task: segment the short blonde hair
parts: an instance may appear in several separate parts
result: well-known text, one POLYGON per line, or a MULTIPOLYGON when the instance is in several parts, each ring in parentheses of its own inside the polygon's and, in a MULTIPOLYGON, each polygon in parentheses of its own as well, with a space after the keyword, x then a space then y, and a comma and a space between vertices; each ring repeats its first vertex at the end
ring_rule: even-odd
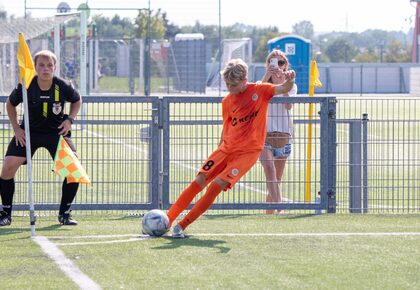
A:
POLYGON ((54 63, 55 66, 57 62, 57 58, 56 55, 52 52, 48 50, 42 50, 38 52, 37 52, 34 57, 34 65, 36 66, 37 61, 39 57, 44 57, 52 59, 54 63))
POLYGON ((231 59, 224 69, 222 73, 225 82, 236 83, 244 80, 247 79, 248 73, 248 67, 246 63, 241 59, 231 59))

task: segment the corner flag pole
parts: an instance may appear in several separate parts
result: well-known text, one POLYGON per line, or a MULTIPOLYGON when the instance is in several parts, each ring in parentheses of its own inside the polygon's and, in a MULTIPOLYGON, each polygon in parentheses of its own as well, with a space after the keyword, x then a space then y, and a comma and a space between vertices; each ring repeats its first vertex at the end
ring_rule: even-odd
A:
POLYGON ((32 58, 27 44, 24 38, 23 33, 19 33, 18 49, 17 56, 19 66, 20 70, 20 78, 22 85, 22 95, 24 106, 24 124, 25 132, 26 154, 27 165, 28 183, 28 197, 30 209, 30 214, 31 236, 35 238, 35 217, 33 196, 32 187, 32 175, 31 152, 31 147, 29 125, 29 113, 28 104, 27 89, 31 82, 35 74, 35 70, 32 58))
POLYGON ((25 132, 26 154, 27 164, 28 186, 28 195, 30 215, 31 235, 33 237, 35 237, 35 216, 33 196, 32 185, 33 184, 32 179, 32 174, 31 151, 31 146, 29 124, 29 119, 28 100, 27 95, 26 82, 23 78, 22 88, 22 92, 24 107, 24 120, 25 132))
MULTIPOLYGON (((308 134, 307 150, 306 169, 305 192, 305 201, 307 204, 310 200, 311 194, 310 196, 311 182, 311 168, 312 146, 312 123, 314 107, 313 103, 309 103, 309 112, 308 119, 309 117, 308 131, 307 136, 308 134)), ((316 62, 315 60, 312 60, 310 65, 309 86, 309 96, 312 97, 314 96, 314 92, 315 86, 321 88, 322 84, 319 80, 319 73, 316 62)))

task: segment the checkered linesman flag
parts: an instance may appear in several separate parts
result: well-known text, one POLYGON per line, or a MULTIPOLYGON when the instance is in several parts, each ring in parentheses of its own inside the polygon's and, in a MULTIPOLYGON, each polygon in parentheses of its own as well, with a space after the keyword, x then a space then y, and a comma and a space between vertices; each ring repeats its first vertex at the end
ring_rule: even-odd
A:
POLYGON ((67 183, 75 183, 92 184, 86 172, 70 147, 63 137, 64 136, 60 136, 59 142, 57 148, 56 154, 54 160, 54 165, 53 170, 56 174, 62 176, 60 177, 67 178, 67 183))

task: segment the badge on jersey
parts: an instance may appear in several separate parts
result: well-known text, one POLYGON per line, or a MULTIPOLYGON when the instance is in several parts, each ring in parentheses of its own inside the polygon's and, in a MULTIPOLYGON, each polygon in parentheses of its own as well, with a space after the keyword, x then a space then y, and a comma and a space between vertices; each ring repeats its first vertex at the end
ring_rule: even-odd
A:
POLYGON ((53 103, 53 107, 52 110, 55 115, 57 115, 61 113, 62 109, 61 103, 53 103))

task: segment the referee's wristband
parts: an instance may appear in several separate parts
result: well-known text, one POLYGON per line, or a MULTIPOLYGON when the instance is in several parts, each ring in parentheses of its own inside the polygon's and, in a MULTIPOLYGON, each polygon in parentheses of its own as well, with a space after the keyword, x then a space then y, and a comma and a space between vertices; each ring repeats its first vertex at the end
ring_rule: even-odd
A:
POLYGON ((66 119, 67 120, 69 120, 72 125, 74 123, 74 119, 68 116, 66 119))

